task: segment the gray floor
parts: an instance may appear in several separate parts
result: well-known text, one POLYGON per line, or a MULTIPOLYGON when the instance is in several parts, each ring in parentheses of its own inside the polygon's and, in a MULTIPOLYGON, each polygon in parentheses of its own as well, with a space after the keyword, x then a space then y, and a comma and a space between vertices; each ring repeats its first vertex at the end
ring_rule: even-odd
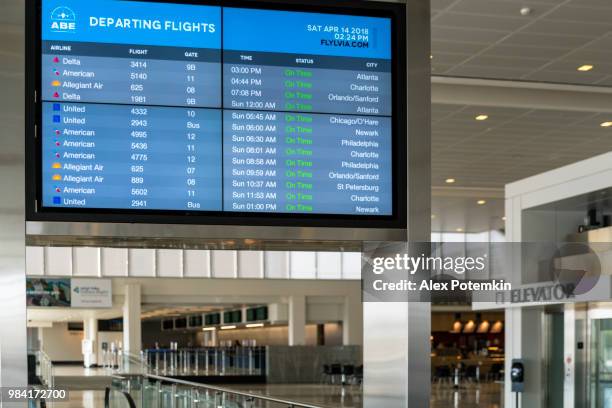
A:
MULTIPOLYGON (((269 385, 233 386, 237 389, 273 396, 279 398, 304 402, 327 407, 350 408, 362 408, 361 389, 355 386, 342 387, 316 384, 317 385, 269 385)), ((434 385, 432 389, 431 408, 501 408, 501 384, 486 383, 478 386, 470 385, 461 388, 457 391, 447 384, 441 385, 434 385)), ((70 391, 70 401, 53 403, 52 408, 104 408, 104 391, 70 391)))
POLYGON ((470 384, 463 386, 456 390, 447 384, 440 384, 432 385, 430 408, 502 408, 502 396, 503 384, 495 383, 484 383, 478 385, 470 384))
POLYGON ((362 398, 361 387, 352 385, 343 387, 338 385, 306 384, 263 384, 261 385, 240 386, 236 385, 230 387, 240 390, 249 392, 253 394, 261 394, 282 399, 298 402, 309 403, 315 405, 321 405, 325 407, 352 407, 357 408, 362 407, 362 398))

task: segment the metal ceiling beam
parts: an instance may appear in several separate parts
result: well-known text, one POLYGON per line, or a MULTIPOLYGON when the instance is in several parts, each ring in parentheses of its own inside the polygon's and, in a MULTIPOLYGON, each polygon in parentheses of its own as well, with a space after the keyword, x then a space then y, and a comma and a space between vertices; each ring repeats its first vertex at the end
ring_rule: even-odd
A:
POLYGON ((546 109, 564 111, 598 112, 607 113, 612 112, 612 87, 529 82, 456 77, 432 76, 432 103, 443 104, 489 106, 511 108, 546 109))

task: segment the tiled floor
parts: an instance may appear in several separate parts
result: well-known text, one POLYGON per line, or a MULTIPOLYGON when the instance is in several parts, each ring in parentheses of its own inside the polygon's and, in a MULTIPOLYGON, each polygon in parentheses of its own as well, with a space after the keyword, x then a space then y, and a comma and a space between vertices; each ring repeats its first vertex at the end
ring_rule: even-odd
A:
MULTIPOLYGON (((235 388, 254 393, 259 393, 289 400, 322 405, 328 407, 350 408, 362 408, 361 388, 353 386, 346 387, 323 385, 255 385, 253 386, 234 386, 235 388)), ((431 404, 430 408, 501 408, 502 385, 494 383, 485 383, 478 385, 471 384, 463 386, 456 390, 449 384, 438 384, 432 386, 431 404)))
POLYGON ((353 407, 357 408, 362 407, 362 395, 360 386, 348 386, 342 387, 338 385, 306 384, 263 384, 259 385, 234 385, 229 387, 254 394, 260 394, 290 401, 308 403, 315 405, 321 405, 325 407, 339 407, 343 408, 353 407))
MULTIPOLYGON (((258 393, 284 399, 320 405, 327 407, 349 408, 362 408, 361 389, 355 386, 343 387, 314 384, 316 385, 267 385, 233 386, 234 388, 254 393, 258 393)), ((432 389, 431 408, 501 408, 501 384, 483 384, 479 386, 469 385, 456 390, 448 385, 434 385, 432 389)), ((71 391, 69 401, 55 403, 49 408, 104 408, 104 391, 71 391)))
POLYGON ((440 384, 432 385, 430 408, 502 408, 502 400, 503 384, 495 383, 484 383, 479 385, 470 384, 463 386, 456 390, 447 384, 440 384))

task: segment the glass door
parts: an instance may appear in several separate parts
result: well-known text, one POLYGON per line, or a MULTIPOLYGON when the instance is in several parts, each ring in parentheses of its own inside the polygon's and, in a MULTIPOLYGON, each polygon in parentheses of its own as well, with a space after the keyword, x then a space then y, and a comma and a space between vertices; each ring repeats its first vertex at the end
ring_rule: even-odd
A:
POLYGON ((591 408, 612 408, 612 319, 597 319, 592 321, 591 352, 591 408))

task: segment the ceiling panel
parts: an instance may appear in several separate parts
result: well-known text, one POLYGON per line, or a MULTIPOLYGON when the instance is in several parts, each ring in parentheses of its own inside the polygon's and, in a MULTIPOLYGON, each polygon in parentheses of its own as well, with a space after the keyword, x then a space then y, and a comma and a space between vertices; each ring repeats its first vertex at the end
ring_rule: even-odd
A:
POLYGON ((474 233, 503 228, 504 201, 502 198, 488 197, 486 191, 479 195, 474 192, 467 192, 465 197, 442 196, 434 193, 432 199, 432 231, 437 232, 455 232, 459 229, 463 232, 474 233), (477 204, 478 199, 485 199, 487 204, 483 205, 477 204))
POLYGON ((432 18, 432 72, 437 75, 443 75, 535 81, 610 86, 612 82, 612 55, 609 51, 612 47, 612 0, 542 0, 532 1, 510 0, 456 0, 456 1, 435 1, 436 13, 432 18), (591 72, 580 72, 576 69, 583 64, 595 65, 591 72), (522 7, 531 7, 531 13, 525 16, 520 13, 522 7), (448 54, 460 54, 453 57, 448 54))
POLYGON ((519 17, 502 17, 488 16, 484 18, 480 15, 466 13, 446 12, 435 17, 435 24, 439 27, 452 27, 464 29, 467 26, 471 26, 478 29, 491 30, 513 31, 519 28, 525 24, 524 19, 519 17))
POLYGON ((532 1, 528 0, 524 1, 490 0, 464 0, 453 3, 450 8, 454 12, 460 12, 480 15, 484 17, 488 16, 511 17, 521 17, 518 7, 531 6, 540 13, 544 13, 551 10, 555 5, 555 3, 548 3, 532 1))
POLYGON ((456 178, 454 186, 462 187, 503 189, 505 184, 609 151, 612 147, 612 128, 604 128, 599 125, 604 121, 609 120, 611 115, 588 112, 571 112, 539 109, 535 110, 477 106, 433 104, 433 109, 436 113, 432 122, 432 186, 444 186, 446 178, 456 178), (475 121, 475 115, 479 113, 486 113, 490 118, 485 121, 475 121))

